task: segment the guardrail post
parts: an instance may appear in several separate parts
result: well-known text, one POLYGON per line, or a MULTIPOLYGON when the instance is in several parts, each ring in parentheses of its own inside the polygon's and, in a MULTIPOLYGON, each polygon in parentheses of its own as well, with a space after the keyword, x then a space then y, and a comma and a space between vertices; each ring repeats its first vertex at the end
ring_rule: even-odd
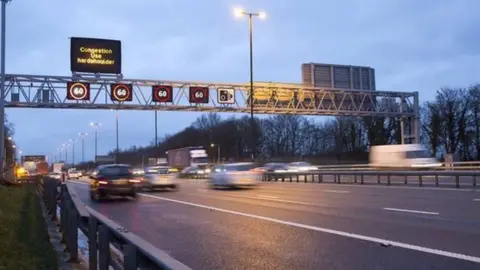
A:
POLYGON ((102 223, 99 227, 99 244, 98 242, 99 268, 101 270, 107 270, 109 269, 110 261, 110 238, 109 231, 107 226, 103 224, 102 223))
POLYGON ((337 181, 338 179, 338 184, 341 184, 341 174, 338 174, 338 178, 337 181))
POLYGON ((419 175, 419 186, 423 186, 423 179, 422 175, 419 175))
POLYGON ((408 184, 408 177, 406 174, 404 177, 404 184, 408 184))
POLYGON ((473 186, 476 186, 477 185, 476 180, 476 174, 474 174, 473 177, 473 186))
POLYGON ((69 200, 69 213, 68 228, 69 226, 68 235, 68 245, 69 253, 70 257, 68 261, 74 263, 78 262, 78 214, 76 210, 75 206, 72 200, 69 200))
POLYGON ((364 176, 362 173, 360 177, 361 184, 364 184, 364 176))
POLYGON ((282 182, 286 181, 285 180, 285 176, 286 175, 282 174, 281 179, 282 182))
POLYGON ((459 177, 461 176, 457 175, 455 176, 456 186, 458 189, 460 186, 459 181, 460 183, 459 179, 460 181, 459 177))
POLYGON ((356 185, 357 181, 357 175, 355 173, 354 178, 354 182, 356 185))
POLYGON ((125 244, 127 245, 123 245, 123 263, 124 261, 123 268, 125 270, 136 270, 137 268, 137 251, 134 245, 130 244, 125 244))
POLYGON ((96 270, 98 269, 97 254, 97 229, 98 223, 95 217, 91 216, 89 217, 88 226, 88 237, 89 259, 89 270, 96 270))
POLYGON ((319 173, 319 183, 322 183, 323 181, 323 174, 319 173))
POLYGON ((307 173, 306 172, 304 179, 304 183, 307 183, 308 178, 309 174, 307 173))
POLYGON ((389 174, 387 174, 387 185, 389 185, 390 187, 391 183, 391 175, 389 174))
POLYGON ((438 186, 439 186, 439 181, 438 174, 436 174, 435 177, 435 185, 438 186))
POLYGON ((380 174, 378 174, 377 177, 377 184, 380 184, 381 183, 380 174))

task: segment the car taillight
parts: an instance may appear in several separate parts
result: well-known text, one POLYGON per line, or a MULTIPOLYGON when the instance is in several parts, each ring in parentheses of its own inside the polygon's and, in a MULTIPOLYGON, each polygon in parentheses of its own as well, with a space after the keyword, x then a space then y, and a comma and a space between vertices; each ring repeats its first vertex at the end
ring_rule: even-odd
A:
POLYGON ((132 183, 139 183, 142 181, 135 179, 129 179, 129 182, 132 183))
POLYGON ((108 181, 101 180, 97 182, 100 184, 108 184, 108 181))

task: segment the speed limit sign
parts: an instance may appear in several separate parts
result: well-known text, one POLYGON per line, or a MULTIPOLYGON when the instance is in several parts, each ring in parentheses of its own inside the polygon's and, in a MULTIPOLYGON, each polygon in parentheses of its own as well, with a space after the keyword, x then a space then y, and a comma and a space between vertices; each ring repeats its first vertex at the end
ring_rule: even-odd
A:
POLYGON ((114 101, 121 101, 119 102, 128 101, 132 101, 132 85, 130 84, 112 84, 111 87, 111 100, 114 101))
POLYGON ((190 87, 189 92, 189 102, 192 103, 209 103, 209 88, 207 87, 190 87))
POLYGON ((70 100, 89 100, 90 98, 90 85, 89 83, 79 82, 68 82, 67 85, 67 99, 70 100))
POLYGON ((168 85, 156 85, 152 86, 152 101, 157 102, 172 102, 173 100, 173 87, 168 85))

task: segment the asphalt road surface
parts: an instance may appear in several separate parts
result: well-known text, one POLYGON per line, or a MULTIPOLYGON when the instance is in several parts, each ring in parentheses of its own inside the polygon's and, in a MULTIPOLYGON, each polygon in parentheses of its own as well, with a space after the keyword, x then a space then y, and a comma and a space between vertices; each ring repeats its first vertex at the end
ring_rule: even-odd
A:
POLYGON ((276 183, 264 182, 256 189, 224 190, 211 190, 203 180, 183 180, 178 191, 164 191, 141 194, 136 201, 126 200, 114 200, 98 203, 90 202, 87 183, 81 180, 72 182, 82 200, 88 205, 109 217, 193 269, 402 269, 480 269, 480 189, 452 189, 321 184, 276 183))

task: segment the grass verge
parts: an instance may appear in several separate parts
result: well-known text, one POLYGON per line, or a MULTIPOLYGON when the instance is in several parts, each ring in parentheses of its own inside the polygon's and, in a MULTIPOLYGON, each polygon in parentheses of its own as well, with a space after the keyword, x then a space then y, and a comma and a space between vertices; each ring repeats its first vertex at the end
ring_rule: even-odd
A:
POLYGON ((40 200, 36 194, 34 185, 24 185, 26 186, 4 188, 0 189, 0 269, 37 270, 51 270, 58 269, 57 256, 55 251, 49 240, 47 229, 40 205, 40 200))

